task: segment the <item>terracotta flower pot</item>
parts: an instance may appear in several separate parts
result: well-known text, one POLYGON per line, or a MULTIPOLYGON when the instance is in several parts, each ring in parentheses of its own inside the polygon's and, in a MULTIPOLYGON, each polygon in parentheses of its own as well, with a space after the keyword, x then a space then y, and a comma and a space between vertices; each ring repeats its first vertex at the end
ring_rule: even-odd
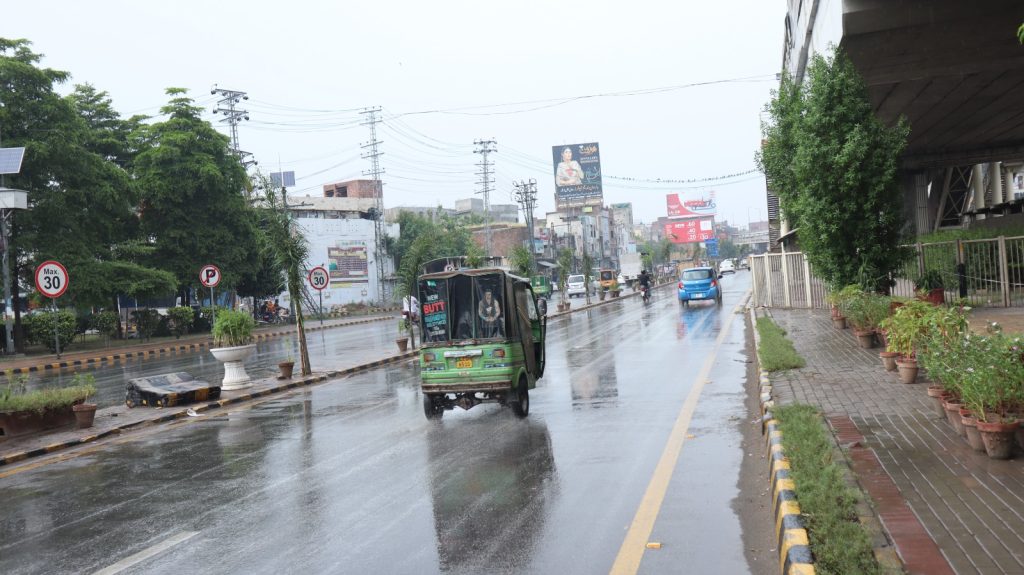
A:
POLYGON ((1014 438, 1019 426, 1019 422, 1015 421, 1011 423, 990 423, 978 421, 977 428, 981 435, 987 455, 992 459, 1009 459, 1012 454, 1014 446, 1014 438))
POLYGON ((77 427, 79 429, 85 429, 93 426, 95 414, 97 409, 97 405, 89 403, 73 404, 73 410, 75 415, 77 427))
POLYGON ((878 328, 875 332, 882 347, 887 347, 887 335, 886 331, 878 328))
POLYGON ((977 420, 970 412, 966 415, 961 416, 963 426, 966 432, 966 438, 969 445, 975 450, 981 452, 986 451, 985 446, 980 433, 977 428, 977 420))
POLYGON ((962 406, 957 413, 959 424, 957 431, 960 436, 967 439, 967 429, 964 423, 964 418, 965 416, 969 417, 972 416, 972 412, 968 409, 962 406))
POLYGON ((896 360, 898 370, 901 383, 908 384, 916 383, 919 368, 916 359, 901 358, 896 360))
POLYGON ((946 395, 947 395, 945 390, 942 386, 936 385, 929 386, 927 392, 929 397, 932 398, 936 415, 941 418, 945 418, 945 409, 943 405, 946 395))
POLYGON ((899 354, 895 352, 881 351, 879 355, 886 370, 891 372, 897 370, 897 364, 896 362, 899 354))
POLYGON ((837 329, 846 329, 846 318, 842 316, 834 316, 832 318, 833 326, 837 329))
POLYGON ((959 428, 962 428, 962 423, 959 414, 959 410, 963 405, 958 401, 948 400, 944 402, 944 408, 947 419, 950 424, 958 434, 962 434, 959 428))
POLYGON ((294 361, 285 361, 278 364, 280 372, 278 379, 285 380, 292 378, 293 371, 295 363, 294 361))
POLYGON ((855 330, 852 331, 856 337, 861 348, 870 349, 874 347, 875 343, 873 330, 855 330))
POLYGON ((408 337, 403 337, 395 339, 396 343, 398 346, 400 352, 406 352, 408 347, 408 337))

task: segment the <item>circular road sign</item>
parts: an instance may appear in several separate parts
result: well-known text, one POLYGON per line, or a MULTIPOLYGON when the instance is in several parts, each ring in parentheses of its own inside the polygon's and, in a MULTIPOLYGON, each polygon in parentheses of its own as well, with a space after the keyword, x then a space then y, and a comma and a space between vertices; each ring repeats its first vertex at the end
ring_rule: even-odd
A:
POLYGON ((215 287, 221 280, 221 272, 217 266, 213 265, 205 265, 200 272, 200 279, 203 286, 210 288, 215 287))
POLYGON ((316 266, 309 271, 308 280, 312 288, 316 290, 321 291, 327 288, 330 282, 330 278, 328 270, 321 266, 316 266))
POLYGON ((35 271, 35 284, 38 291, 43 295, 50 298, 57 298, 64 294, 68 287, 69 281, 69 275, 65 267, 58 262, 50 260, 44 262, 37 267, 35 271))

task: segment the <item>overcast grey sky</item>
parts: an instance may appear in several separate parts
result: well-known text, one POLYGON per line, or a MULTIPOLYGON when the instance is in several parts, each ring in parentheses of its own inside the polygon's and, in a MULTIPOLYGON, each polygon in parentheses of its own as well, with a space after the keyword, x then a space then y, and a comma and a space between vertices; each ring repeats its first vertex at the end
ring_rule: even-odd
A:
POLYGON ((295 170, 298 194, 319 195, 322 183, 357 177, 369 166, 358 146, 370 138, 357 110, 380 105, 389 119, 381 128, 386 206, 452 204, 478 190, 473 140, 494 138, 497 142, 495 203, 509 203, 513 180, 537 178, 539 193, 537 217, 554 208, 551 145, 600 142, 605 202, 633 202, 636 219, 648 222, 665 214, 665 193, 717 191, 719 217, 742 224, 765 216, 763 177, 757 173, 716 183, 667 185, 616 180, 609 176, 649 179, 707 178, 752 170, 759 139, 759 114, 780 71, 785 3, 781 0, 688 1, 480 2, 457 1, 203 2, 76 1, 7 3, 0 27, 0 37, 30 39, 46 66, 71 72, 73 83, 89 83, 109 93, 121 114, 158 114, 167 86, 186 87, 214 122, 212 85, 249 92, 249 121, 240 126, 240 147, 253 153, 264 170, 295 170), (566 101, 560 99, 610 93, 619 95, 566 101), (696 87, 692 84, 744 79, 696 87), (680 86, 648 94, 646 89, 680 86))

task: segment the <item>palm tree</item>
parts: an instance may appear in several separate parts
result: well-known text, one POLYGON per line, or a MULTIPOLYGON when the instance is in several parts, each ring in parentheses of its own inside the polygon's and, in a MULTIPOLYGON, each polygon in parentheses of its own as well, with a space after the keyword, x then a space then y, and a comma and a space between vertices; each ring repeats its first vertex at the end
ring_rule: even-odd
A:
POLYGON ((266 178, 261 177, 264 194, 261 213, 264 232, 268 240, 265 244, 277 266, 285 271, 287 288, 295 304, 295 313, 300 352, 301 375, 311 375, 311 368, 304 329, 303 296, 304 285, 301 272, 309 255, 308 243, 300 231, 293 227, 286 203, 286 189, 277 190, 266 178))

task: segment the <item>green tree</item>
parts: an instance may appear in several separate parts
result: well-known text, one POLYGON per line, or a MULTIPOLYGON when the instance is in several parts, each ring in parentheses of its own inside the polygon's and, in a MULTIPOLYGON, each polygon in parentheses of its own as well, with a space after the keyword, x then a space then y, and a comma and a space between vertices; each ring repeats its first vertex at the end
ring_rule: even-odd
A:
POLYGON ((530 277, 531 273, 532 259, 530 251, 525 246, 515 246, 512 250, 510 256, 510 266, 513 273, 525 277, 530 277))
POLYGON ((161 109, 167 120, 142 127, 136 137, 143 147, 135 159, 134 172, 141 190, 140 220, 145 237, 152 238, 153 250, 151 261, 174 274, 184 301, 188 301, 189 287, 199 287, 198 270, 205 264, 217 264, 223 272, 222 288, 234 288, 246 274, 251 274, 258 266, 258 241, 254 216, 243 192, 249 187, 244 168, 228 148, 228 139, 200 117, 200 111, 180 88, 169 88, 170 103, 161 109))
POLYGON ((837 49, 830 58, 816 56, 808 69, 807 84, 800 88, 785 81, 768 108, 770 119, 765 128, 766 145, 758 159, 791 222, 799 225, 800 244, 817 273, 831 286, 840 286, 857 283, 876 290, 887 290, 888 273, 897 268, 907 256, 900 247, 905 223, 897 177, 898 159, 905 146, 908 129, 903 120, 891 128, 881 124, 874 116, 863 80, 847 57, 837 49))

